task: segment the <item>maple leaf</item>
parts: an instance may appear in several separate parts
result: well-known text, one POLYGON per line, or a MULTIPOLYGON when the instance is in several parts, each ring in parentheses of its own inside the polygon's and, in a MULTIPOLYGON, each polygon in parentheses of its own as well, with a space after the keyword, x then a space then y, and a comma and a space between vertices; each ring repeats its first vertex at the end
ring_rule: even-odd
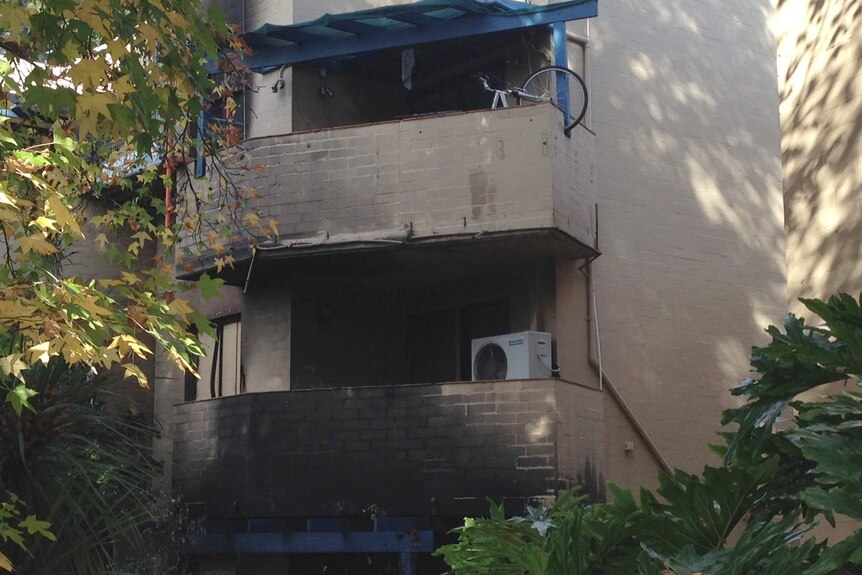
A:
POLYGON ((198 280, 195 285, 202 298, 206 301, 219 294, 219 290, 225 283, 225 281, 219 278, 212 278, 207 274, 203 274, 198 280))

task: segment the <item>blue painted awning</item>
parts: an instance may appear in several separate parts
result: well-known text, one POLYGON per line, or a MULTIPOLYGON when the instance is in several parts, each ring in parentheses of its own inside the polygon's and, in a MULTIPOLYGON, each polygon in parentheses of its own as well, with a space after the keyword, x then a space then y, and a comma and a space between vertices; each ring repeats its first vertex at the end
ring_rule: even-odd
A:
POLYGON ((340 14, 327 14, 313 21, 288 25, 267 24, 243 36, 255 53, 244 58, 245 63, 251 70, 264 71, 277 67, 319 61, 389 48, 407 47, 426 43, 519 29, 535 27, 597 16, 597 0, 572 0, 546 5, 535 5, 513 0, 422 0, 413 3, 387 6, 340 14))

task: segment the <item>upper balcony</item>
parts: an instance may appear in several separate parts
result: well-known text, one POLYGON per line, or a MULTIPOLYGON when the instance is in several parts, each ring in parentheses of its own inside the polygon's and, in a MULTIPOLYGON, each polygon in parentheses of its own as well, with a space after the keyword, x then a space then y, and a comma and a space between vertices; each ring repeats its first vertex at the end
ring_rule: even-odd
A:
MULTIPOLYGON (((251 139, 236 151, 233 160, 262 168, 238 174, 237 184, 254 188, 260 196, 255 205, 265 217, 277 220, 279 241, 261 247, 257 259, 282 259, 339 252, 390 249, 396 246, 459 246, 465 249, 493 244, 496 250, 582 257, 594 254, 595 158, 595 135, 579 124, 567 138, 562 129, 562 113, 551 103, 494 110, 452 113, 251 139)), ((238 243, 230 247, 237 262, 251 259, 249 245, 238 243)), ((235 274, 242 279, 245 271, 240 264, 235 274)))

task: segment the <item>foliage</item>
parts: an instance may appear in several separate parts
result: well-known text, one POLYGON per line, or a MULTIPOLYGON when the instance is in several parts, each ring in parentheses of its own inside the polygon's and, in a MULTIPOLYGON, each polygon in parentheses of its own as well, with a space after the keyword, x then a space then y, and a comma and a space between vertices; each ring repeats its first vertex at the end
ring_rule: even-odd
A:
POLYGON ((151 488, 160 471, 149 446, 158 432, 144 415, 133 415, 128 408, 128 399, 114 392, 118 376, 95 374, 83 366, 70 367, 59 358, 54 358, 45 366, 39 364, 26 371, 28 383, 39 392, 33 401, 34 410, 18 416, 9 411, 0 415, 0 479, 5 489, 14 490, 27 502, 27 510, 42 520, 30 519, 28 529, 51 528, 47 537, 32 539, 28 553, 14 549, 9 554, 17 569, 32 574, 89 573, 113 572, 118 545, 124 558, 145 548, 147 530, 140 529, 143 524, 158 526, 156 514, 161 500, 151 488))
MULTIPOLYGON (((117 371, 148 386, 142 365, 159 347, 178 367, 193 371, 193 357, 202 353, 189 324, 206 333, 208 322, 175 294, 184 288, 174 281, 174 253, 181 232, 216 246, 231 233, 271 234, 275 228, 258 222, 251 213, 236 217, 253 193, 230 185, 228 173, 219 174, 218 198, 195 188, 185 167, 191 152, 207 154, 236 139, 230 129, 215 128, 205 137, 196 130, 199 116, 215 102, 229 113, 236 106, 231 96, 242 80, 242 68, 234 54, 243 47, 217 13, 204 14, 197 0, 0 0, 0 195, 0 417, 5 425, 23 424, 43 401, 39 365, 51 371, 59 358, 74 372, 81 366, 117 371), (79 278, 67 273, 70 255, 101 251, 123 271, 103 278, 79 278), (215 201, 229 216, 206 231, 190 212, 204 208, 207 201, 215 201)), ((71 536, 38 515, 29 517, 41 489, 25 480, 0 503, 0 572, 11 569, 9 549, 41 549, 54 536, 61 541, 71 536)), ((53 455, 70 465, 89 456, 85 443, 53 455)), ((84 500, 108 513, 115 502, 93 492, 84 500)), ((201 292, 208 297, 222 282, 205 276, 201 292)), ((222 255, 219 268, 232 262, 222 255)), ((120 501, 130 496, 118 487, 120 501)), ((97 541, 106 534, 100 531, 92 536, 97 541)), ((96 465, 88 459, 77 464, 96 465)))
POLYGON ((746 379, 731 392, 746 399, 744 405, 724 412, 723 423, 737 425, 736 431, 724 434, 725 442, 718 450, 725 457, 722 467, 706 467, 700 476, 677 470, 672 474, 660 473, 657 491, 641 490, 639 503, 630 492, 611 485, 612 501, 591 505, 567 492, 549 509, 531 510, 528 517, 506 519, 502 506, 493 506, 488 519, 467 519, 464 526, 455 530, 459 541, 438 550, 456 575, 516 575, 603 574, 817 575, 862 572, 862 529, 837 544, 817 543, 810 532, 821 518, 833 524, 836 513, 862 521, 862 408, 862 394, 854 390, 813 400, 800 397, 826 383, 843 382, 857 389, 862 368, 862 305, 848 295, 838 295, 827 302, 806 299, 802 302, 824 322, 814 327, 789 314, 782 330, 770 325, 771 344, 753 349, 752 362, 757 376, 746 379))

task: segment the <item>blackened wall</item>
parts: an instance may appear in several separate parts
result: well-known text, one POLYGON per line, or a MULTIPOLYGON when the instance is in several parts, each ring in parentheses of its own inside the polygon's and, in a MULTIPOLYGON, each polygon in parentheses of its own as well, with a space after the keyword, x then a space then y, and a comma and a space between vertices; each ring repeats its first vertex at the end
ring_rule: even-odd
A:
POLYGON ((177 407, 174 458, 174 487, 182 490, 188 502, 202 502, 209 518, 244 517, 284 517, 361 515, 375 508, 389 515, 443 515, 487 512, 486 497, 508 501, 510 510, 517 511, 527 500, 549 496, 571 483, 601 484, 603 405, 601 392, 558 380, 513 381, 305 390, 244 395, 184 404, 177 407))

